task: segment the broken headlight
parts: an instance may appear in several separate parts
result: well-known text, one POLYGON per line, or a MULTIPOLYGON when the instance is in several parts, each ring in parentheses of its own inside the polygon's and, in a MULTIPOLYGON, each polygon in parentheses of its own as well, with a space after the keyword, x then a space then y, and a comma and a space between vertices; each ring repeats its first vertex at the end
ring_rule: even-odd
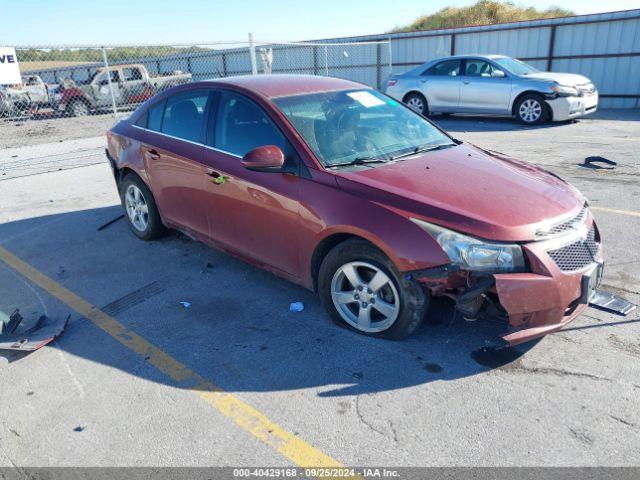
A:
POLYGON ((577 89, 571 86, 567 86, 558 84, 551 85, 551 90, 557 94, 562 97, 571 97, 580 95, 577 89))
POLYGON ((453 264, 464 270, 475 271, 493 272, 522 271, 525 265, 523 253, 521 248, 518 244, 496 243, 487 242, 420 220, 411 217, 411 221, 422 228, 434 238, 445 252, 453 264))

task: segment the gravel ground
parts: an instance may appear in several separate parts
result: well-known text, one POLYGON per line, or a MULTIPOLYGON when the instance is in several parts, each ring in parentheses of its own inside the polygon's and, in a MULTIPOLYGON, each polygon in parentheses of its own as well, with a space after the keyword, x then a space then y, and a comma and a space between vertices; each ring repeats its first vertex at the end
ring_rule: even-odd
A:
MULTIPOLYGON (((563 331, 499 355, 483 355, 481 349, 496 333, 494 325, 459 321, 425 325, 407 342, 381 342, 332 326, 314 294, 176 234, 149 244, 135 239, 122 220, 99 232, 96 228, 121 213, 108 165, 98 165, 0 181, 0 245, 92 304, 109 308, 118 321, 180 362, 248 404, 303 441, 346 465, 463 466, 640 466, 640 312, 624 318, 590 308, 563 331), (289 302, 303 301, 304 312, 289 313, 289 302)), ((12 387, 0 389, 0 466, 170 465, 175 466, 291 466, 276 443, 258 441, 259 428, 240 426, 192 390, 192 384, 169 377, 131 349, 131 337, 110 336, 56 298, 0 263, 0 311, 20 307, 29 322, 45 311, 50 317, 72 315, 71 324, 57 342, 29 356, 0 356, 0 384, 12 387)), ((607 263, 603 285, 635 302, 640 302, 640 253, 637 247, 640 228, 640 195, 639 170, 640 112, 608 112, 574 123, 525 129, 507 120, 448 118, 435 120, 458 137, 545 166, 575 184, 590 197, 603 236, 607 263), (603 172, 579 166, 587 156, 599 155, 618 162, 617 168, 603 172)))
POLYGON ((91 137, 104 136, 106 131, 116 122, 112 114, 96 114, 83 117, 55 117, 38 119, 16 120, 0 120, 0 150, 11 148, 64 142, 69 140, 82 139, 91 137))

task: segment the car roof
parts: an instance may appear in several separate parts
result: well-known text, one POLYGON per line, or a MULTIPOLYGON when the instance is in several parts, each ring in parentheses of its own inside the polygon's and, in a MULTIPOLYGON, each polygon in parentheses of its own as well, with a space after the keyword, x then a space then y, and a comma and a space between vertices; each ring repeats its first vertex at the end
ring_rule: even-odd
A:
POLYGON ((508 58, 504 55, 496 54, 465 54, 463 55, 457 55, 438 58, 428 62, 429 63, 437 60, 456 59, 481 58, 491 59, 504 58, 508 58))
POLYGON ((330 77, 307 75, 277 74, 269 75, 252 75, 228 77, 217 79, 191 83, 190 85, 220 86, 231 85, 253 92, 268 98, 298 95, 340 90, 370 88, 365 85, 347 80, 330 77))
POLYGON ((461 55, 457 55, 438 57, 423 63, 418 66, 396 76, 412 76, 419 75, 423 72, 425 68, 429 68, 433 65, 443 61, 452 60, 462 60, 472 58, 478 58, 483 59, 494 60, 502 58, 508 58, 507 56, 498 54, 465 54, 461 55))

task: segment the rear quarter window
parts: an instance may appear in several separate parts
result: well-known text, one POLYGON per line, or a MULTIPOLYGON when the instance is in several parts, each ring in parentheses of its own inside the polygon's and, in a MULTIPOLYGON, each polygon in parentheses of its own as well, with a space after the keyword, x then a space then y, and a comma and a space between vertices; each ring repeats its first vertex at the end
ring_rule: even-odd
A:
POLYGON ((165 105, 166 101, 163 100, 148 109, 147 114, 146 127, 147 129, 159 132, 161 131, 162 121, 164 110, 165 105))
POLYGON ((138 119, 135 123, 136 126, 143 128, 147 128, 148 112, 149 111, 145 111, 138 119))

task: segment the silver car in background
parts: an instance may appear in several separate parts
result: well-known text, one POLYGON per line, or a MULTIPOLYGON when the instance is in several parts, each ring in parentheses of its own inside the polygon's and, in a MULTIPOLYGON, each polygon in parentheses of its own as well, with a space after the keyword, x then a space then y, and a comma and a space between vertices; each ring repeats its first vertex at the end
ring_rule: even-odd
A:
POLYGON ((405 103, 423 115, 434 113, 450 114, 461 113, 514 116, 524 124, 538 124, 549 120, 562 121, 582 116, 597 111, 598 93, 592 82, 584 76, 566 73, 542 72, 527 64, 511 57, 499 55, 463 55, 435 59, 403 74, 393 75, 388 79, 385 92, 392 97, 405 103))

